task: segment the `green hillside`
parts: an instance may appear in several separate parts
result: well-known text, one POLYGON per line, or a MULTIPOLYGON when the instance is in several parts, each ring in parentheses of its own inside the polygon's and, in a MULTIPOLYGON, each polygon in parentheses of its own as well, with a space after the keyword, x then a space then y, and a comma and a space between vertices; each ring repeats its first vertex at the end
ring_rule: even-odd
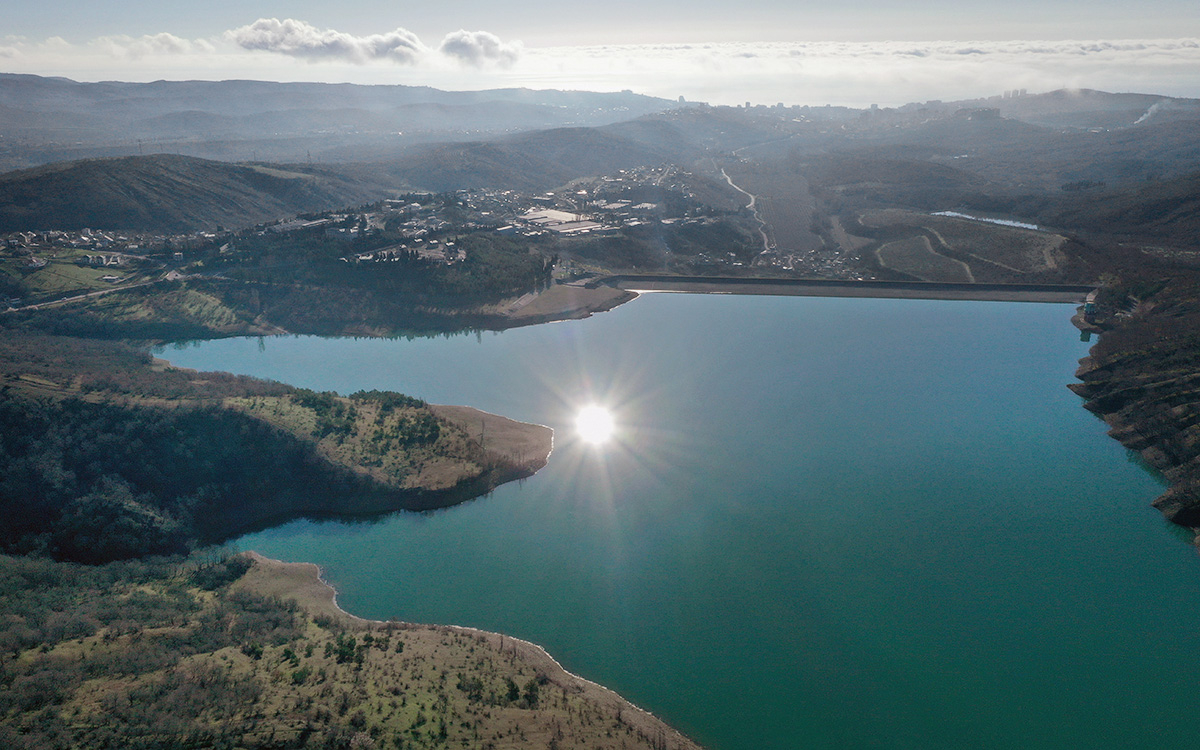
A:
POLYGON ((536 132, 494 141, 440 145, 424 149, 383 167, 384 172, 412 187, 437 192, 478 187, 500 187, 526 192, 545 191, 575 179, 646 165, 662 164, 679 158, 684 151, 678 143, 671 147, 644 144, 599 128, 562 128, 536 132))
POLYGON ((152 232, 180 232, 251 225, 306 211, 349 205, 378 199, 382 193, 376 185, 346 178, 331 170, 303 167, 275 167, 226 163, 181 156, 161 155, 85 160, 16 171, 0 175, 0 232, 90 228, 152 232))
POLYGON ((1065 226, 1077 227, 1081 230, 1118 235, 1170 240, 1191 245, 1200 233, 1200 171, 1186 176, 1147 184, 1136 188, 1118 191, 1096 191, 1077 195, 1066 201, 1052 219, 1065 226))
POLYGON ((95 563, 150 554, 176 553, 256 527, 303 515, 369 515, 401 509, 426 509, 460 502, 491 490, 499 483, 534 473, 550 452, 550 429, 474 412, 465 416, 435 411, 423 402, 398 394, 371 391, 343 397, 222 373, 203 373, 167 368, 144 352, 126 345, 6 331, 0 341, 0 472, 0 550, 95 563), (464 418, 477 430, 480 420, 497 421, 486 449, 463 428, 464 418))
POLYGON ((87 749, 259 748, 265 750, 372 748, 406 750, 461 748, 588 748, 598 750, 697 750, 694 743, 613 693, 566 672, 542 650, 523 641, 470 629, 359 620, 338 611, 312 565, 276 563, 253 555, 221 559, 208 555, 87 566, 0 554, 0 702, 0 746, 10 750, 87 749))

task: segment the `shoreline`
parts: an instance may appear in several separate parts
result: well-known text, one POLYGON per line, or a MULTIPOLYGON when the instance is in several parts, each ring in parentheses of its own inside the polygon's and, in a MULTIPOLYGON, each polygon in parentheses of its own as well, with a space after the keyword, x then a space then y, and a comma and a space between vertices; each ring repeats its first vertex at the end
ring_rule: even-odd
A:
POLYGON ((585 319, 597 313, 606 312, 634 299, 638 296, 636 292, 598 285, 556 284, 527 301, 518 300, 519 307, 506 306, 504 310, 494 314, 494 320, 501 330, 556 322, 585 319))
MULTIPOLYGON (((1089 349, 1089 354, 1079 360, 1075 375, 1077 382, 1069 384, 1067 388, 1083 400, 1082 406, 1103 421, 1108 427, 1107 436, 1138 456, 1145 465, 1159 473, 1167 486, 1150 504, 1169 522, 1191 531, 1193 535, 1192 544, 1200 549, 1200 527, 1194 524, 1195 503, 1185 498, 1182 486, 1184 465, 1176 462, 1156 444, 1155 440, 1142 434, 1136 422, 1121 410, 1104 410, 1097 403, 1097 395, 1085 376, 1101 368, 1089 349), (1181 516, 1190 513, 1194 515, 1191 523, 1180 520, 1181 516)), ((1107 330, 1085 321, 1081 311, 1071 318, 1072 324, 1081 331, 1098 334, 1101 338, 1107 330)))
POLYGON ((432 634, 452 632, 472 637, 482 646, 519 659, 562 688, 580 694, 620 716, 622 721, 659 746, 685 750, 701 750, 701 746, 652 713, 638 706, 611 689, 566 670, 545 648, 535 643, 500 633, 459 625, 413 623, 399 620, 380 621, 363 618, 346 611, 337 602, 337 589, 325 579, 320 565, 309 562, 286 562, 267 557, 253 550, 243 552, 253 563, 252 568, 235 585, 263 595, 291 601, 313 614, 327 616, 352 626, 371 629, 396 627, 409 631, 426 631, 432 634))
POLYGON ((1079 381, 1068 385, 1068 389, 1084 400, 1082 406, 1105 423, 1108 428, 1106 434, 1127 450, 1137 455, 1145 466, 1152 469, 1160 475, 1167 486, 1160 494, 1151 501, 1150 505, 1161 513, 1164 519, 1173 524, 1189 530, 1193 535, 1192 544, 1200 549, 1200 526, 1178 520, 1181 514, 1193 511, 1194 504, 1183 498, 1178 488, 1180 467, 1172 462, 1169 457, 1150 440, 1143 436, 1134 421, 1127 418, 1118 411, 1102 411, 1094 407, 1088 384, 1081 376, 1096 367, 1090 355, 1079 360, 1080 365, 1075 374, 1079 381))
POLYGON ((858 298, 1082 304, 1096 286, 1083 284, 999 283, 967 283, 912 281, 700 276, 676 276, 665 274, 613 274, 589 280, 585 283, 557 284, 528 300, 522 298, 482 317, 485 329, 502 330, 588 318, 595 314, 610 311, 647 293, 671 293, 858 298))
POLYGON ((457 478, 452 484, 434 482, 413 486, 403 486, 381 483, 359 467, 336 462, 321 453, 315 453, 336 470, 346 472, 355 483, 350 494, 323 500, 307 495, 285 507, 245 504, 239 508, 241 515, 235 522, 219 517, 212 528, 201 533, 201 543, 221 544, 240 536, 299 519, 369 519, 400 512, 419 513, 457 506, 488 495, 503 485, 532 477, 547 465, 554 446, 554 430, 548 426, 515 420, 468 406, 429 404, 428 408, 436 416, 460 428, 470 437, 474 430, 476 439, 482 425, 486 433, 486 445, 481 445, 486 460, 475 474, 457 478))
POLYGON ((481 437, 480 447, 489 455, 506 458, 521 470, 529 473, 517 478, 529 478, 547 466, 554 449, 554 429, 546 425, 523 421, 485 411, 468 405, 429 404, 428 408, 438 417, 457 425, 469 433, 476 424, 481 425, 481 431, 492 437, 490 441, 486 436, 481 437), (497 437, 501 443, 500 447, 490 446, 497 437), (526 454, 526 450, 534 450, 533 458, 526 454))

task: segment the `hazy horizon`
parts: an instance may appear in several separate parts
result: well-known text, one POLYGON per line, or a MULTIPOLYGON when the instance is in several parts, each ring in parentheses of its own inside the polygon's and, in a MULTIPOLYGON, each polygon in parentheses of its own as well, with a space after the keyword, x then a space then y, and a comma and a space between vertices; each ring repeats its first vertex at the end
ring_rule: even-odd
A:
POLYGON ((683 6, 670 0, 608 4, 591 12, 566 14, 561 6, 535 2, 510 9, 473 1, 440 8, 396 9, 371 0, 359 0, 334 8, 311 2, 259 2, 249 9, 223 1, 198 7, 174 2, 101 8, 76 0, 18 6, 7 14, 5 36, 0 36, 0 72, 61 76, 83 81, 223 80, 240 79, 418 85, 454 90, 518 87, 612 91, 628 89, 644 94, 721 104, 897 105, 918 100, 982 98, 1020 87, 1034 92, 1076 87, 1200 98, 1200 21, 1183 1, 1157 0, 1137 7, 1056 0, 1034 4, 979 1, 955 4, 936 2, 900 8, 873 1, 852 8, 818 8, 761 1, 736 11, 704 1, 683 6))

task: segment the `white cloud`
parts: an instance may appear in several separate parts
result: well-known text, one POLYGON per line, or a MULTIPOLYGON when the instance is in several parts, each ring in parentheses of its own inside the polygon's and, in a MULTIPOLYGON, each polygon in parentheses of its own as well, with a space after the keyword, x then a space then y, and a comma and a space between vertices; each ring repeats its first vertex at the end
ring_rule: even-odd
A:
POLYGON ((482 67, 490 64, 506 68, 512 65, 520 58, 521 50, 519 43, 513 44, 503 42, 495 35, 485 31, 468 31, 460 29, 445 36, 438 51, 463 63, 477 67, 482 67))
POLYGON ((89 42, 89 46, 102 49, 115 56, 137 60, 145 57, 202 54, 213 53, 215 49, 211 42, 202 39, 190 40, 163 32, 153 35, 146 35, 139 37, 119 36, 101 37, 89 42))
POLYGON ((154 35, 148 35, 132 40, 129 46, 130 53, 137 55, 174 54, 206 53, 214 52, 213 44, 205 40, 188 40, 165 32, 154 35))
POLYGON ((251 24, 226 32, 226 38, 247 50, 260 50, 313 60, 335 60, 361 64, 371 61, 384 60, 399 64, 413 64, 427 52, 426 48, 415 34, 402 28, 387 33, 359 36, 328 29, 319 29, 303 21, 292 19, 261 18, 251 24))
POLYGON ((60 36, 53 36, 46 39, 40 46, 47 49, 54 50, 63 50, 61 51, 71 50, 74 46, 62 37, 60 36))

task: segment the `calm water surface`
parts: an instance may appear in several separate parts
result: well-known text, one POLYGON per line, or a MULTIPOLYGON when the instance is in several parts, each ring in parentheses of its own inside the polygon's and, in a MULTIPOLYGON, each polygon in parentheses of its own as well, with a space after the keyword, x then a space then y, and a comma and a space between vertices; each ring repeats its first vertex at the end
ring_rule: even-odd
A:
POLYGON ((540 642, 569 669, 617 690, 712 748, 1170 748, 1195 746, 1194 696, 1200 683, 1200 557, 1149 505, 1162 486, 1127 455, 1065 387, 1085 350, 1062 305, 673 295, 651 295, 589 320, 446 339, 386 340, 287 338, 226 340, 166 351, 181 366, 248 373, 321 390, 394 389, 437 403, 463 403, 556 428, 556 449, 546 470, 476 501, 430 514, 397 514, 369 523, 299 521, 242 538, 237 545, 283 559, 319 562, 347 610, 365 617, 477 626, 540 642), (574 412, 592 400, 613 408, 620 439, 603 447, 585 445, 573 435, 574 412))

